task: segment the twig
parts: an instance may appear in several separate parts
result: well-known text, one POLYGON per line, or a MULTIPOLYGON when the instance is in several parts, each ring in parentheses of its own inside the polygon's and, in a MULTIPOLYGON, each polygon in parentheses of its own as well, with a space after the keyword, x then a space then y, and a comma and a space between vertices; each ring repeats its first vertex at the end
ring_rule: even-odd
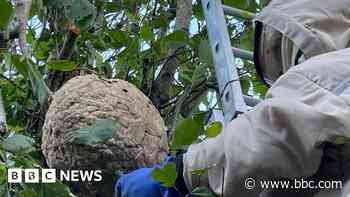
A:
POLYGON ((160 109, 164 109, 169 106, 176 103, 177 101, 178 100, 174 98, 178 97, 181 93, 182 92, 184 91, 179 91, 178 93, 169 99, 168 103, 166 103, 160 107, 160 109))
POLYGON ((183 49, 186 47, 181 47, 177 49, 177 51, 172 54, 160 59, 154 61, 154 63, 160 63, 164 61, 168 62, 169 60, 170 59, 171 59, 179 55, 186 53, 187 51, 181 49, 183 49))
POLYGON ((59 59, 70 59, 72 55, 75 43, 75 41, 77 38, 79 36, 71 31, 69 31, 67 35, 64 43, 59 55, 59 59))

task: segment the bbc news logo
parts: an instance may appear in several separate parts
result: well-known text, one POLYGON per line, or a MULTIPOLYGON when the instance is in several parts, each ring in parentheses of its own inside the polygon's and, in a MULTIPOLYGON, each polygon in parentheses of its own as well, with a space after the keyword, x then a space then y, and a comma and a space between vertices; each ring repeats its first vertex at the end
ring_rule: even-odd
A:
POLYGON ((45 169, 25 169, 13 168, 8 170, 8 183, 20 183, 24 182, 25 183, 54 183, 58 181, 71 182, 98 182, 102 181, 102 170, 67 170, 45 169))

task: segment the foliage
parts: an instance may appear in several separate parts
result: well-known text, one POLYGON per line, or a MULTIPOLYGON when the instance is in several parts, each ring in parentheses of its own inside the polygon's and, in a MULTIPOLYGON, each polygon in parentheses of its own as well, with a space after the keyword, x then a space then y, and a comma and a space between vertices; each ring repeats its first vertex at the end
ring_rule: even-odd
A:
POLYGON ((152 174, 153 178, 158 181, 163 185, 166 187, 170 187, 174 186, 176 179, 177 174, 176 173, 176 167, 174 163, 175 162, 171 162, 161 167, 163 168, 155 168, 152 174))
POLYGON ((210 139, 211 138, 215 137, 220 134, 223 128, 222 123, 217 121, 212 123, 211 123, 207 129, 206 132, 207 130, 207 135, 210 139))
POLYGON ((192 196, 199 197, 216 197, 216 195, 211 192, 208 188, 204 187, 197 187, 199 188, 195 188, 191 193, 192 196))
POLYGON ((10 1, 5 0, 1 0, 0 3, 0 13, 1 11, 0 20, 0 29, 3 29, 7 26, 12 14, 13 10, 12 6, 10 2, 10 1))
POLYGON ((53 60, 55 61, 51 61, 47 63, 48 68, 51 69, 62 71, 71 71, 75 69, 76 68, 76 64, 73 62, 66 60, 53 60))
POLYGON ((25 154, 30 152, 34 150, 33 143, 34 143, 32 139, 26 136, 18 134, 15 134, 5 139, 0 143, 0 147, 4 150, 8 151, 12 153, 21 154, 25 154))
POLYGON ((195 140, 196 141, 201 131, 201 127, 193 118, 189 118, 180 121, 176 128, 174 138, 172 141, 173 148, 176 149, 180 148, 183 146, 192 144, 195 140))
POLYGON ((88 127, 79 129, 70 133, 70 142, 78 144, 87 145, 91 145, 99 143, 103 143, 106 142, 113 137, 115 133, 119 131, 121 127, 116 121, 112 120, 105 119, 103 120, 98 120, 92 125, 88 127))
MULTIPOLYGON (((141 0, 137 1, 107 0, 33 0, 26 36, 29 54, 23 54, 18 47, 18 39, 0 40, 0 46, 6 46, 0 50, 0 85, 5 106, 10 137, 1 139, 0 146, 2 162, 0 162, 0 196, 24 196, 28 197, 45 196, 72 196, 69 188, 62 183, 34 185, 24 184, 5 184, 5 169, 12 167, 42 168, 47 166, 40 150, 41 123, 52 92, 56 90, 55 84, 67 81, 66 76, 81 74, 94 73, 103 77, 124 79, 135 85, 151 98, 155 91, 154 85, 162 68, 175 58, 177 62, 176 72, 171 78, 171 86, 167 91, 168 97, 159 106, 156 100, 152 99, 164 118, 170 130, 175 131, 171 136, 171 148, 175 150, 217 135, 221 132, 223 126, 216 122, 206 126, 208 116, 215 105, 218 96, 217 87, 201 4, 199 0, 193 1, 193 15, 189 32, 182 30, 175 30, 176 16, 176 1, 160 0, 141 0), (178 49, 175 54, 171 53, 174 48, 178 49)), ((118 124, 109 120, 100 120, 92 126, 72 132, 72 142, 82 144, 91 144, 109 139, 119 128, 118 124)), ((262 98, 267 90, 258 79, 251 62, 239 60, 239 71, 244 93, 262 98)), ((252 50, 253 46, 253 33, 251 24, 228 16, 230 38, 233 45, 252 50)), ((11 20, 15 20, 14 5, 8 0, 0 0, 0 33, 12 33, 11 20)), ((225 0, 223 3, 257 13, 263 5, 251 0, 225 0)), ((169 165, 163 170, 157 171, 155 178, 167 186, 172 186, 174 179, 173 165, 169 165)), ((206 193, 202 188, 193 191, 198 197, 206 193)))

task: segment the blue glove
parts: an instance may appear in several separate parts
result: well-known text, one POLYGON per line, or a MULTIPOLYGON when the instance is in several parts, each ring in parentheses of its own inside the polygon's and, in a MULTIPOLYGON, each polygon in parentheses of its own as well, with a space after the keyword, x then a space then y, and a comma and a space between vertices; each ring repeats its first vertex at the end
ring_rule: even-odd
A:
POLYGON ((180 193, 174 188, 168 188, 163 186, 152 178, 152 172, 156 167, 161 168, 167 163, 175 160, 175 158, 170 156, 166 158, 164 162, 160 165, 157 165, 152 168, 142 168, 134 171, 128 174, 122 176, 117 182, 115 188, 115 192, 114 197, 181 197, 180 193))

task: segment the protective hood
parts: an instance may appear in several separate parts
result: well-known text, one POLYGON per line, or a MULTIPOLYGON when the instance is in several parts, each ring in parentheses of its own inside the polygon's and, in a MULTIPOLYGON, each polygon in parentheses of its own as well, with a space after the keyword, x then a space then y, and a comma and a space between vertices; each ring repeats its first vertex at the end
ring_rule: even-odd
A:
POLYGON ((272 0, 261 12, 255 19, 256 28, 255 43, 255 50, 254 57, 258 72, 265 81, 270 84, 278 78, 278 77, 292 66, 298 64, 299 58, 302 57, 306 59, 324 53, 345 48, 349 46, 350 34, 350 0, 339 0, 335 1, 323 0, 312 1, 308 0, 272 0))

